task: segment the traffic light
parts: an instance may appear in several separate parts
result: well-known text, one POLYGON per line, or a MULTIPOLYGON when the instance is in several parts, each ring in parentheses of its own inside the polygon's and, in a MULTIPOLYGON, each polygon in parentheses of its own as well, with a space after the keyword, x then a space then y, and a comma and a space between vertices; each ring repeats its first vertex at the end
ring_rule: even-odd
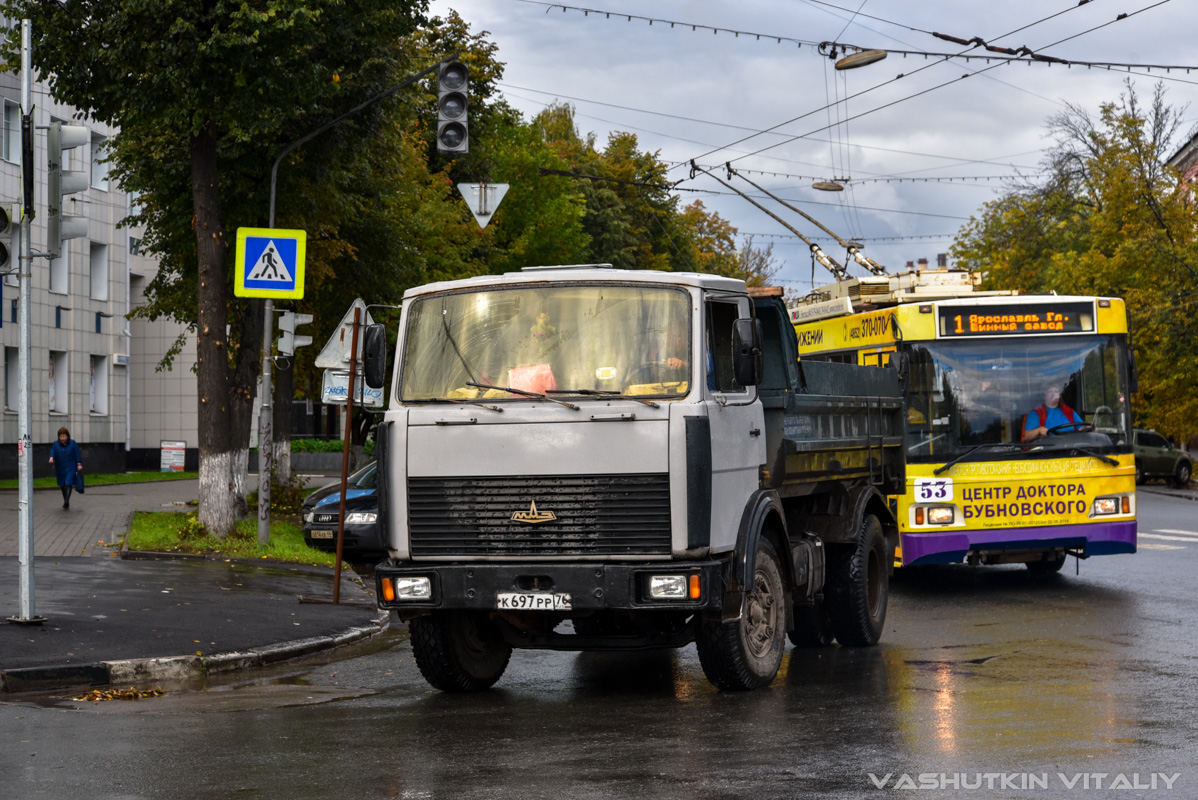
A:
POLYGON ((300 314, 290 311, 285 311, 280 314, 278 324, 280 335, 278 343, 278 351, 280 355, 292 356, 298 347, 306 346, 312 344, 312 337, 305 335, 295 335, 296 327, 311 323, 314 318, 312 314, 300 314))
POLYGON ((48 164, 48 202, 47 207, 48 249, 52 256, 60 256, 62 248, 62 240, 88 236, 88 226, 86 217, 64 215, 63 199, 65 195, 85 190, 89 185, 89 175, 83 170, 66 170, 62 168, 64 152, 90 143, 90 132, 83 126, 52 122, 48 132, 47 154, 48 164))
POLYGON ((19 257, 19 233, 20 227, 18 214, 20 206, 6 201, 0 201, 0 272, 7 273, 15 266, 15 262, 19 257))
POLYGON ((439 71, 438 88, 437 148, 439 152, 467 153, 469 142, 467 120, 469 78, 467 67, 459 61, 451 61, 442 65, 439 71))

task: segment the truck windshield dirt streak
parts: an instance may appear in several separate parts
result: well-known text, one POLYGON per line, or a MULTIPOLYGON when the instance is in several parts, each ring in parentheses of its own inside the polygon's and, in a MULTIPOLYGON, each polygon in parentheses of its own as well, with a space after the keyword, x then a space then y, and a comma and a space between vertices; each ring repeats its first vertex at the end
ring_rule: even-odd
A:
MULTIPOLYGON (((484 690, 501 678, 513 648, 587 650, 677 647, 696 642, 704 672, 715 686, 731 690, 764 687, 775 679, 787 639, 795 645, 875 645, 882 633, 898 527, 885 498, 904 486, 905 413, 897 370, 798 361, 798 344, 779 290, 748 290, 742 281, 709 275, 623 271, 599 265, 547 268, 424 286, 405 293, 388 409, 377 435, 381 520, 390 558, 375 569, 379 603, 409 622, 416 663, 429 684, 446 691, 484 690), (504 412, 479 414, 478 403, 504 412)), ((367 375, 385 374, 382 352, 367 355, 367 375)))

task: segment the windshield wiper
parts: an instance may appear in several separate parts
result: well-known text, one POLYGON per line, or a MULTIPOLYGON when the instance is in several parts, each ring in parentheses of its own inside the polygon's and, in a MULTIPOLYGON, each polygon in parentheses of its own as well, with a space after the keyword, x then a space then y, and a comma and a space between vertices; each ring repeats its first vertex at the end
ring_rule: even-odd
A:
POLYGON ((1115 459, 1109 456, 1098 453, 1091 450, 1073 445, 1064 445, 1053 449, 1067 450, 1073 453, 1079 454, 1096 458, 1106 463, 1113 465, 1118 466, 1119 462, 1115 459))
POLYGON ((490 405, 467 399, 441 398, 423 398, 403 401, 409 403, 434 403, 457 404, 466 404, 480 407, 503 413, 504 409, 498 406, 490 405))
POLYGON ((657 402, 647 399, 634 396, 628 396, 621 393, 587 389, 569 389, 567 390, 549 390, 546 394, 574 394, 588 396, 593 396, 602 399, 608 399, 613 398, 633 400, 654 408, 659 408, 660 406, 657 402))
POLYGON ((974 446, 968 450, 954 458, 935 470, 933 474, 938 475, 955 465, 965 460, 974 453, 985 448, 1006 447, 1014 447, 1012 443, 985 443, 974 446))
POLYGON ((568 402, 549 397, 545 394, 516 389, 511 387, 504 387, 468 381, 466 385, 482 389, 502 391, 524 396, 545 400, 565 406, 575 410, 580 410, 580 407, 568 402))

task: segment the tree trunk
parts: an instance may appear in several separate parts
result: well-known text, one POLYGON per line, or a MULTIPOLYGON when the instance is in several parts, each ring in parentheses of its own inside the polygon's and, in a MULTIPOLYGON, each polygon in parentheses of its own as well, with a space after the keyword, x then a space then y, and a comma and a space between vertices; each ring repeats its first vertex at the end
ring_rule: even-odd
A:
POLYGON ((290 440, 294 386, 293 357, 284 357, 276 364, 273 414, 274 462, 275 482, 281 485, 287 483, 291 478, 290 455, 290 440))
POLYGON ((216 136, 210 120, 191 140, 190 147, 194 219, 193 223, 197 242, 198 280, 197 365, 199 464, 199 520, 210 534, 223 538, 233 530, 238 514, 233 487, 227 329, 227 242, 224 236, 223 210, 218 181, 216 136))
MULTIPOLYGON (((245 514, 248 476, 248 459, 251 440, 256 437, 256 431, 252 431, 254 399, 257 393, 261 370, 261 346, 264 324, 265 300, 250 300, 243 303, 233 326, 239 346, 236 352, 230 395, 231 449, 233 453, 233 464, 232 484, 240 514, 245 514)), ((260 447, 259 458, 263 454, 260 447)))

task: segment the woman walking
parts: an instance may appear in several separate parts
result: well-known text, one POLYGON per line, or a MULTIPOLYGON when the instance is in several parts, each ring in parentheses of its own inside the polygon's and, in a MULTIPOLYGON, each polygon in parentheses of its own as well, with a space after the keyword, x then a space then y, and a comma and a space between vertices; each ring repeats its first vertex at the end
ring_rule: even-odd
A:
POLYGON ((69 430, 65 427, 61 427, 58 431, 58 439, 51 447, 50 463, 55 465, 57 482, 63 494, 63 509, 69 509, 71 493, 75 487, 77 473, 82 471, 81 453, 77 443, 70 438, 69 430))

